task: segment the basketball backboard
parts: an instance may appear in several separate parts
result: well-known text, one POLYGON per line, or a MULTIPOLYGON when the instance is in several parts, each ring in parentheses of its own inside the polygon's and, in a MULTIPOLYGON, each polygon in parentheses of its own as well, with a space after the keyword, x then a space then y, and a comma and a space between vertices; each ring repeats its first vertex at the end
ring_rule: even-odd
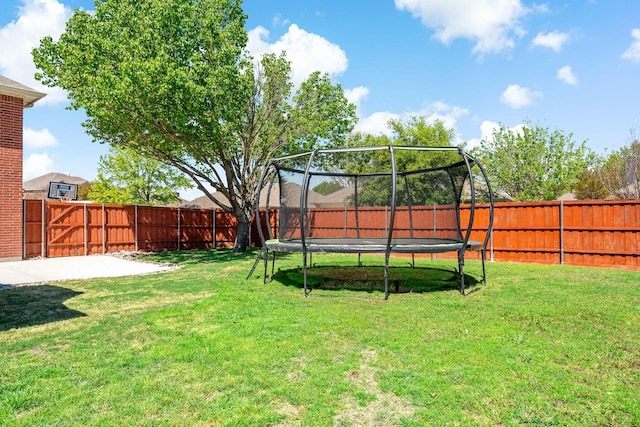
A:
POLYGON ((52 199, 73 200, 77 200, 78 190, 78 184, 70 184, 62 182, 50 182, 49 187, 48 197, 52 199))

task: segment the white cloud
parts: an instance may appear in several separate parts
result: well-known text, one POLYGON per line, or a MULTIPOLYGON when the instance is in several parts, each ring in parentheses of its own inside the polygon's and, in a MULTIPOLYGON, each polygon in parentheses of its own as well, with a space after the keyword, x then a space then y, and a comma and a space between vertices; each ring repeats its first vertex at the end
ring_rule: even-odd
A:
POLYGON ((284 18, 280 15, 282 14, 277 14, 272 20, 272 24, 275 26, 285 26, 289 24, 289 19, 284 18))
POLYGON ((468 115, 468 110, 462 107, 455 106, 451 106, 441 101, 436 101, 422 109, 417 113, 408 115, 421 115, 427 117, 427 122, 432 122, 436 120, 442 121, 445 127, 456 130, 455 129, 457 125, 457 120, 467 115, 468 115))
POLYGON ((563 45, 569 41, 570 37, 569 33, 564 33, 556 31, 552 31, 552 32, 544 34, 542 33, 538 33, 531 43, 535 46, 546 47, 551 49, 556 52, 558 52, 562 49, 563 45))
MULTIPOLYGON (((468 141, 467 145, 467 149, 475 148, 480 146, 480 142, 483 140, 489 143, 493 142, 493 135, 494 131, 499 130, 501 126, 499 123, 491 121, 485 120, 480 124, 480 130, 481 134, 480 138, 474 138, 468 141)), ((523 135, 524 124, 519 124, 509 128, 509 130, 517 134, 523 135)))
POLYGON ((472 138, 467 141, 466 140, 465 149, 468 150, 472 150, 476 148, 480 147, 480 145, 481 139, 477 138, 472 138))
POLYGON ((369 89, 363 86, 359 86, 352 89, 345 89, 344 94, 347 100, 352 103, 356 106, 357 111, 359 111, 361 106, 361 102, 367 98, 369 94, 369 89))
POLYGON ((23 135, 24 148, 43 148, 48 147, 57 146, 59 142, 55 137, 47 128, 38 131, 28 128, 24 128, 23 135))
POLYGON ((410 12, 415 18, 419 18, 424 25, 435 30, 435 38, 446 44, 458 38, 470 39, 476 43, 472 51, 479 54, 494 53, 509 49, 515 45, 514 36, 522 37, 525 33, 520 24, 520 19, 531 11, 518 0, 395 0, 396 8, 410 12))
POLYGON ((560 68, 557 73, 557 78, 563 82, 567 84, 574 85, 578 84, 578 81, 576 76, 574 72, 573 71, 571 66, 565 66, 561 68, 560 68))
POLYGON ((473 138, 467 142, 467 149, 472 149, 480 146, 482 140, 491 141, 493 140, 493 132, 500 128, 500 124, 492 121, 485 120, 481 123, 480 128, 481 134, 480 138, 473 138))
MULTIPOLYGON (((464 108, 456 106, 451 106, 441 101, 437 101, 417 111, 406 112, 401 114, 386 112, 377 112, 367 117, 361 117, 354 130, 358 132, 367 133, 374 135, 379 135, 384 134, 391 137, 392 133, 388 126, 389 120, 394 119, 408 120, 412 117, 425 117, 427 123, 432 123, 436 120, 442 121, 445 127, 456 130, 457 120, 467 115, 469 111, 464 108)), ((460 141, 452 141, 456 144, 460 141)))
POLYGON ((549 13, 550 11, 549 6, 546 4, 535 4, 531 6, 531 8, 532 10, 537 13, 549 13))
POLYGON ((481 134, 481 140, 489 141, 493 141, 493 135, 494 131, 500 129, 500 124, 496 122, 484 120, 481 124, 480 128, 481 134))
POLYGON ((481 139, 485 140, 492 139, 493 137, 493 132, 501 127, 499 123, 485 120, 481 124, 480 128, 481 132, 481 139))
POLYGON ((270 35, 269 31, 265 28, 261 26, 257 26, 247 32, 248 36, 247 46, 246 47, 249 53, 255 57, 259 57, 265 53, 270 53, 270 44, 265 40, 268 40, 270 35))
POLYGON ((536 99, 543 96, 542 92, 532 91, 531 89, 514 84, 507 87, 500 97, 501 102, 512 108, 517 109, 528 106, 534 103, 536 99))
POLYGON ((248 31, 249 40, 247 46, 248 51, 256 58, 265 53, 274 53, 278 54, 285 50, 287 59, 292 63, 292 81, 297 86, 309 76, 312 72, 317 71, 328 74, 333 77, 340 75, 347 69, 348 63, 345 52, 337 45, 316 34, 310 33, 300 28, 296 24, 292 24, 284 35, 274 43, 269 43, 269 31, 260 26, 248 31))
POLYGON ((631 34, 634 40, 630 47, 620 56, 624 59, 628 59, 636 62, 640 62, 640 27, 632 30, 631 34))
POLYGON ((481 123, 480 128, 481 134, 480 138, 473 138, 468 141, 466 148, 469 149, 477 148, 481 145, 481 141, 485 140, 488 141, 493 141, 493 132, 501 127, 499 123, 485 120, 481 123))
POLYGON ((26 181, 53 171, 54 169, 54 162, 47 153, 35 153, 30 155, 24 162, 23 167, 23 180, 26 181))
POLYGON ((23 0, 24 5, 20 8, 17 20, 10 22, 0 29, 0 73, 7 77, 48 95, 35 105, 55 104, 66 100, 66 94, 62 89, 45 87, 35 80, 34 75, 36 68, 31 55, 31 50, 38 45, 41 38, 48 35, 56 39, 64 31, 66 23, 73 11, 56 0, 23 0))
POLYGON ((360 132, 373 135, 391 135, 391 131, 388 126, 389 119, 399 119, 401 116, 395 113, 387 112, 377 112, 367 117, 360 118, 354 129, 355 132, 360 132))

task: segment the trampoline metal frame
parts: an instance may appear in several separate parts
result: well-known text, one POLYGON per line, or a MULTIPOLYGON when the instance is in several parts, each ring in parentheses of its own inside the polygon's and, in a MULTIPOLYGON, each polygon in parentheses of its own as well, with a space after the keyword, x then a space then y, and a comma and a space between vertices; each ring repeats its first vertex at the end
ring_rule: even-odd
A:
MULTIPOLYGON (((308 296, 307 276, 308 260, 313 252, 358 253, 358 265, 360 265, 360 254, 365 252, 385 253, 384 278, 385 300, 389 297, 389 258, 392 253, 412 253, 412 266, 415 266, 414 253, 433 253, 458 252, 458 273, 460 277, 460 292, 465 296, 464 267, 464 257, 467 250, 475 250, 480 252, 482 265, 482 281, 486 286, 486 249, 493 229, 494 197, 489 180, 483 167, 479 162, 460 147, 373 146, 369 147, 322 149, 273 159, 266 164, 258 186, 258 195, 255 208, 257 225, 262 247, 247 277, 251 277, 260 261, 264 261, 264 282, 268 282, 267 269, 270 249, 273 253, 271 275, 274 274, 276 252, 301 252, 303 257, 304 295, 308 296), (336 176, 336 173, 310 172, 313 161, 318 153, 333 153, 376 150, 387 149, 390 155, 391 173, 347 174, 339 175, 355 178, 362 176, 391 176, 392 186, 390 213, 386 238, 370 239, 379 241, 368 246, 338 245, 327 241, 335 239, 307 238, 306 232, 311 226, 308 220, 308 192, 312 175, 336 176), (449 241, 449 246, 440 247, 436 244, 421 245, 404 243, 400 244, 393 236, 396 211, 397 179, 399 175, 403 177, 407 187, 407 175, 415 173, 438 170, 448 170, 462 165, 466 166, 467 176, 463 182, 468 179, 471 195, 469 220, 463 236, 460 215, 460 202, 464 185, 460 186, 455 202, 458 238, 453 245, 451 239, 428 239, 434 241, 449 241), (274 238, 272 229, 268 226, 269 238, 265 238, 260 218, 258 202, 260 190, 267 185, 264 181, 273 166, 280 175, 280 169, 279 162, 300 158, 308 156, 300 193, 300 238, 283 241, 274 238), (452 164, 426 170, 397 173, 395 150, 446 151, 457 151, 463 160, 452 164), (489 222, 486 235, 483 242, 470 241, 470 237, 475 213, 476 197, 474 178, 472 168, 476 165, 486 184, 489 197, 489 222)), ((407 192, 410 230, 410 238, 405 240, 420 242, 420 239, 413 239, 413 223, 410 192, 407 192)), ((358 239, 348 238, 343 240, 354 242, 361 240, 358 222, 357 183, 354 197, 355 197, 355 219, 358 239)), ((270 194, 276 174, 269 183, 268 194, 270 194)), ((454 189, 456 188, 452 174, 448 172, 454 189)), ((294 169, 298 174, 303 170, 294 169)))

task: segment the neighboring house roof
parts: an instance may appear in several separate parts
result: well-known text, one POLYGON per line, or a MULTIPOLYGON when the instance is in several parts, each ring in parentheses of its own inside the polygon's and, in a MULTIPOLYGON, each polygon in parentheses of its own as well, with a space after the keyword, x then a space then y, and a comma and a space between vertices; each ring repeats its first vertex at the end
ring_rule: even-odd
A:
MULTIPOLYGON (((204 209, 219 209, 221 208, 205 195, 203 195, 187 203, 187 205, 196 207, 204 209)), ((225 202, 228 200, 220 194, 217 194, 216 197, 220 199, 221 202, 225 202)))
MULTIPOLYGON (((300 198, 300 185, 293 183, 286 183, 284 186, 284 197, 291 202, 291 205, 298 206, 300 198)), ((186 203, 191 206, 195 206, 206 209, 220 209, 220 206, 216 204, 206 196, 202 196, 186 203)), ((268 204, 269 208, 279 208, 281 199, 279 187, 275 184, 271 190, 269 203, 268 204)), ((325 196, 311 190, 309 192, 308 204, 311 207, 321 206, 325 196)), ((262 191, 260 195, 259 205, 262 209, 267 206, 267 191, 262 191)), ((218 198, 221 203, 228 203, 228 199, 217 192, 213 194, 218 198)))
POLYGON ((23 99, 23 108, 31 108, 35 103, 46 95, 45 93, 39 92, 27 86, 3 76, 0 74, 0 94, 12 96, 23 99))
POLYGON ((557 200, 562 201, 569 201, 578 200, 573 192, 570 192, 563 194, 557 198, 557 200))
POLYGON ((30 180, 23 182, 23 198, 30 199, 46 199, 48 196, 50 182, 60 182, 68 184, 75 184, 80 185, 88 182, 86 179, 57 172, 52 172, 30 180))
MULTIPOLYGON (((272 192, 271 199, 269 203, 269 207, 280 207, 280 204, 284 201, 287 206, 296 207, 300 205, 300 199, 301 187, 299 184, 288 182, 283 185, 283 195, 279 194, 279 188, 276 186, 273 187, 272 192)), ((325 196, 322 195, 312 190, 308 191, 307 203, 308 207, 319 207, 322 203, 325 196)), ((265 205, 264 200, 261 200, 261 208, 265 205)), ((266 200, 266 195, 262 198, 266 200)))
POLYGON ((61 182, 69 184, 77 184, 79 185, 88 182, 86 179, 62 173, 52 172, 23 182, 23 190, 28 191, 41 191, 43 190, 48 191, 50 182, 61 182))
POLYGON ((317 205, 320 207, 343 207, 351 205, 353 201, 352 199, 354 195, 355 191, 353 186, 349 186, 329 194, 323 197, 321 201, 318 201, 317 205))

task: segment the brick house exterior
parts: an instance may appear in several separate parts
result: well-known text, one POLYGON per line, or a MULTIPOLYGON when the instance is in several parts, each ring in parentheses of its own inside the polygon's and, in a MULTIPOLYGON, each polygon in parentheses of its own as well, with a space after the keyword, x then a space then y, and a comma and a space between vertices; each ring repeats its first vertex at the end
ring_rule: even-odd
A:
POLYGON ((23 136, 23 109, 29 107, 46 95, 0 75, 0 187, 5 195, 4 199, 0 204, 0 261, 23 259, 23 203, 22 198, 23 136))

